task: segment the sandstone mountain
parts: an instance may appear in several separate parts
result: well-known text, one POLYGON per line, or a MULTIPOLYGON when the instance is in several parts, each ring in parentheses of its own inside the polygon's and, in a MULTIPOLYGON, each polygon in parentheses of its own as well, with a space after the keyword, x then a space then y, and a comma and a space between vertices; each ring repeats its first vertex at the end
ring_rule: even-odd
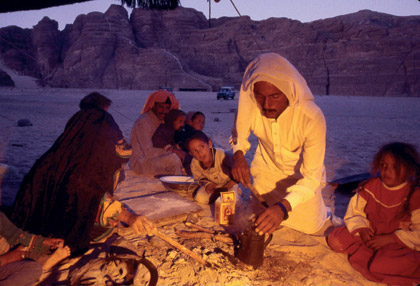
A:
MULTIPOLYGON (((276 52, 288 58, 304 76, 314 94, 392 96, 420 96, 420 16, 400 17, 365 10, 352 14, 305 23, 285 18, 271 18, 261 21, 253 21, 248 17, 224 17, 211 20, 211 27, 203 14, 193 9, 180 7, 172 11, 155 11, 135 8, 130 16, 122 6, 112 5, 105 13, 95 12, 78 16, 73 24, 60 31, 57 22, 46 17, 30 30, 12 26, 0 29, 0 58, 8 68, 38 78, 43 84, 54 87, 133 89, 156 89, 163 86, 179 90, 215 90, 224 85, 232 85, 239 88, 244 70, 249 62, 262 52, 276 52)), ((0 85, 13 85, 6 73, 0 69, 0 85)))

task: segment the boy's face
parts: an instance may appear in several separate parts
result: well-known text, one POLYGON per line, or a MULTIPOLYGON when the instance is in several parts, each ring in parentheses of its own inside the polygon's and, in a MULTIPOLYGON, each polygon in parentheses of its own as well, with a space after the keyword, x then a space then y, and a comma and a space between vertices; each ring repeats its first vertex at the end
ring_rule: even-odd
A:
POLYGON ((400 163, 399 169, 399 173, 397 167, 397 163, 395 160, 394 156, 388 153, 383 156, 380 162, 380 166, 379 168, 382 181, 389 187, 394 187, 399 185, 403 183, 408 180, 408 175, 409 175, 404 165, 400 163))
POLYGON ((189 142, 188 147, 189 153, 196 159, 201 162, 204 166, 209 167, 213 164, 213 158, 211 150, 211 142, 209 146, 209 144, 202 141, 198 139, 193 139, 189 142))
POLYGON ((192 121, 191 125, 195 130, 199 130, 202 131, 204 127, 205 123, 205 119, 203 115, 199 114, 195 116, 195 117, 192 121))
POLYGON ((178 130, 183 127, 184 127, 185 123, 186 116, 184 115, 179 115, 173 123, 173 126, 174 130, 178 130))

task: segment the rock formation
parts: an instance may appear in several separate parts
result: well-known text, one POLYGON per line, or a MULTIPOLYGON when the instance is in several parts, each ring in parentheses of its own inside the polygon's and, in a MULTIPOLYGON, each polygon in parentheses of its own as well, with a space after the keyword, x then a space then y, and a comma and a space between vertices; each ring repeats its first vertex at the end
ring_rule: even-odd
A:
POLYGON ((203 14, 193 9, 180 7, 172 11, 157 11, 141 9, 134 9, 130 16, 122 6, 112 5, 105 13, 94 12, 78 16, 73 24, 60 31, 56 21, 44 18, 32 29, 23 29, 13 26, 0 29, 0 56, 5 65, 27 75, 35 76, 48 86, 59 87, 138 89, 155 89, 165 86, 178 90, 216 90, 223 85, 232 85, 239 88, 244 70, 249 62, 262 52, 275 52, 284 56, 295 65, 305 78, 314 94, 381 96, 420 96, 420 16, 400 17, 365 10, 342 16, 305 23, 285 18, 272 18, 261 21, 253 21, 246 17, 224 17, 211 20, 211 27, 203 14))
POLYGON ((1 70, 0 71, 0 86, 5 86, 14 87, 15 85, 14 81, 12 79, 5 71, 1 70))

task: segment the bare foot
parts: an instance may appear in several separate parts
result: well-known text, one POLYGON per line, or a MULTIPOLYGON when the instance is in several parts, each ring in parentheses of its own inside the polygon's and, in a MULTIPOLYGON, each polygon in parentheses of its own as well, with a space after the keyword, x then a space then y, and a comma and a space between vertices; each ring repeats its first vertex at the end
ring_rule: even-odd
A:
POLYGON ((70 248, 67 246, 63 246, 65 247, 60 247, 56 249, 54 253, 50 255, 42 265, 43 272, 44 271, 49 271, 52 267, 65 258, 69 257, 71 253, 70 248))

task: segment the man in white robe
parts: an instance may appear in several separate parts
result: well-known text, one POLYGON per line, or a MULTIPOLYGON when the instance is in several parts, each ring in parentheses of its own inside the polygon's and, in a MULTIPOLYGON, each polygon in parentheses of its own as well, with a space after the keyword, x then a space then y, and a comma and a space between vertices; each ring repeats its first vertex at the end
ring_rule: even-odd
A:
POLYGON ((237 144, 232 144, 234 155, 234 163, 232 173, 234 179, 248 187, 251 183, 251 173, 253 177, 253 185, 268 205, 258 217, 256 221, 257 231, 261 234, 267 233, 271 234, 280 224, 308 234, 314 233, 321 229, 327 217, 326 208, 320 191, 325 184, 324 161, 326 134, 326 123, 322 112, 316 104, 304 78, 300 74, 286 59, 277 54, 267 53, 259 56, 249 64, 245 72, 241 86, 236 124, 237 137, 233 141, 237 144), (250 169, 245 159, 244 155, 250 148, 249 138, 251 131, 258 139, 258 145, 250 169))

